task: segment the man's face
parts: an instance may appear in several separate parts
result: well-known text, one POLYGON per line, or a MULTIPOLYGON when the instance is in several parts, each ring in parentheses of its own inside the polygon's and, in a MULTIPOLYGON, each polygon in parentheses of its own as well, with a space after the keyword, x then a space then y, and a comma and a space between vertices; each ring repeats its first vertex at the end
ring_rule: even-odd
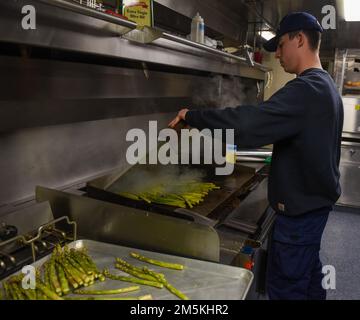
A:
POLYGON ((289 35, 290 34, 285 34, 280 38, 275 57, 280 60, 280 65, 284 68, 285 72, 292 73, 296 73, 296 71, 298 63, 298 41, 297 36, 290 40, 289 35))

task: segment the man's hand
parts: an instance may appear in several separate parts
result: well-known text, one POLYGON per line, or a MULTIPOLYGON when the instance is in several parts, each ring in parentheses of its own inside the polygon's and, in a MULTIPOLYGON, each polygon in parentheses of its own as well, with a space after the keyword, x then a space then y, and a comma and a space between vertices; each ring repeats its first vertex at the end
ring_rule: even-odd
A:
POLYGON ((173 129, 175 128, 177 124, 178 124, 182 121, 186 121, 185 120, 186 115, 189 110, 190 109, 182 109, 174 119, 170 122, 168 126, 173 129))

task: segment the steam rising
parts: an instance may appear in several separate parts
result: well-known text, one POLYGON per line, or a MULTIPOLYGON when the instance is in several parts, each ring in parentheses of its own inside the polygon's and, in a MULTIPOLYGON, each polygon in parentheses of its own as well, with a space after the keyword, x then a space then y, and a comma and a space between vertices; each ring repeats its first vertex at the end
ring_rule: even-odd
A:
POLYGON ((193 90, 193 102, 196 106, 201 107, 208 108, 215 107, 219 108, 230 107, 236 107, 244 103, 246 99, 246 95, 244 93, 244 86, 241 81, 239 77, 225 77, 219 75, 204 83, 203 82, 193 90))
POLYGON ((111 186, 109 187, 109 191, 116 193, 125 192, 137 194, 146 192, 150 192, 160 186, 162 186, 165 193, 176 193, 179 189, 179 185, 185 185, 195 181, 200 183, 206 174, 200 170, 185 168, 181 168, 177 166, 158 167, 154 166, 136 166, 135 168, 131 169, 111 186))

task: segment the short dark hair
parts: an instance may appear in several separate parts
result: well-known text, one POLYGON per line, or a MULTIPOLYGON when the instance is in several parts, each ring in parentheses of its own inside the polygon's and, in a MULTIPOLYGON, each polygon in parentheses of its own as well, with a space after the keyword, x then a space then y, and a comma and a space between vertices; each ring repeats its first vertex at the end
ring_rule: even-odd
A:
POLYGON ((320 48, 321 40, 321 34, 319 31, 315 30, 308 30, 304 29, 304 30, 295 31, 293 32, 289 32, 289 36, 290 40, 294 39, 300 32, 303 32, 307 38, 309 42, 310 49, 314 51, 318 50, 320 48))

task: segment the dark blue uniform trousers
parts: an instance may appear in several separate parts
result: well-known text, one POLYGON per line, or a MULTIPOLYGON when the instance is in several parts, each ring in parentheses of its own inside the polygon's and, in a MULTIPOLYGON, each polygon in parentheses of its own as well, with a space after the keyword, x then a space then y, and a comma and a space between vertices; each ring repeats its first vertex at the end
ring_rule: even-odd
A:
POLYGON ((319 255, 322 235, 328 219, 329 213, 332 209, 330 206, 295 217, 291 217, 285 216, 279 213, 276 218, 270 242, 267 270, 267 291, 270 300, 326 300, 326 292, 322 286, 322 265, 319 255))

